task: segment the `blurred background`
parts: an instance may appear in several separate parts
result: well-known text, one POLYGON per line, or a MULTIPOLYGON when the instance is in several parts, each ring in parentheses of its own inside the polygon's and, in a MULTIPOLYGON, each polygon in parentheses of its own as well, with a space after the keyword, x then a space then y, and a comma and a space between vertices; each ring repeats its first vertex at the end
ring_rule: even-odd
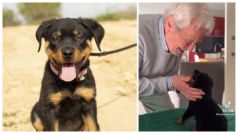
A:
POLYGON ((83 3, 85 4, 71 3, 46 3, 48 4, 42 3, 4 3, 3 6, 3 25, 6 26, 27 25, 25 24, 38 24, 44 20, 53 19, 51 18, 70 17, 74 18, 81 17, 88 17, 93 18, 99 21, 115 21, 123 19, 130 19, 128 20, 136 19, 136 4, 128 3, 122 3, 117 4, 111 3, 99 3, 89 4, 83 3))
MULTIPOLYGON (((105 35, 102 41, 101 46, 102 51, 108 51, 120 48, 131 44, 136 43, 136 36, 137 32, 136 25, 136 3, 90 3, 92 4, 80 3, 4 3, 3 6, 3 88, 3 131, 30 130, 34 130, 31 124, 30 117, 31 110, 34 104, 38 101, 41 87, 41 82, 44 70, 44 66, 48 58, 44 50, 37 52, 38 47, 38 43, 35 37, 35 33, 37 28, 42 21, 54 18, 74 17, 72 18, 83 17, 96 19, 105 28, 105 35)), ((106 131, 116 131, 121 130, 132 131, 136 131, 136 119, 137 115, 136 108, 136 69, 137 59, 136 54, 137 52, 136 47, 131 49, 118 53, 102 57, 90 57, 90 67, 93 72, 96 81, 97 97, 98 120, 101 130, 106 131)), ((93 52, 98 52, 94 42, 93 52)))

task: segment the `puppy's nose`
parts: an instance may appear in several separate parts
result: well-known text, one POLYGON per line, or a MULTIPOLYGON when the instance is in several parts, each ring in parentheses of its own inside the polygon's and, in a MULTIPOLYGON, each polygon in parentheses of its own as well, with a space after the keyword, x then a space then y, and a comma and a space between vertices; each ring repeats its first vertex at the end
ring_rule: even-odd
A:
POLYGON ((74 52, 74 48, 68 47, 66 47, 62 49, 62 54, 64 58, 71 58, 74 52))

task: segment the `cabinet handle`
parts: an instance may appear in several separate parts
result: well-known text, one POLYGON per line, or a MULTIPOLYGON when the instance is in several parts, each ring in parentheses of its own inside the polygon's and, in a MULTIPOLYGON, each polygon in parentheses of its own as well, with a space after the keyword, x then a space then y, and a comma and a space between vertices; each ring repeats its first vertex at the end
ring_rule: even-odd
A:
POLYGON ((230 39, 235 40, 235 36, 231 36, 233 37, 230 39))

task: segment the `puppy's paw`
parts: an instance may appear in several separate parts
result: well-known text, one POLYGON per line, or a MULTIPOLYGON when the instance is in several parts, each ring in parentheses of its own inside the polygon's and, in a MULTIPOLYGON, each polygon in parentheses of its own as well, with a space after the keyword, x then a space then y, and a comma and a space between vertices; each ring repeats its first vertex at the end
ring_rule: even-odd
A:
POLYGON ((176 121, 176 124, 179 125, 184 125, 184 123, 182 119, 180 119, 176 121))

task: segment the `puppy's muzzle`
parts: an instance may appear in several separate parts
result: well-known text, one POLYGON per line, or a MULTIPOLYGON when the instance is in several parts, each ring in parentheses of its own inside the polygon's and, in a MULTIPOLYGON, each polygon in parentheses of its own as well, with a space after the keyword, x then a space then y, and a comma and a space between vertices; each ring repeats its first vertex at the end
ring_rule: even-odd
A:
POLYGON ((74 48, 70 47, 65 47, 61 49, 62 55, 64 60, 69 61, 71 60, 74 54, 75 50, 74 48))

